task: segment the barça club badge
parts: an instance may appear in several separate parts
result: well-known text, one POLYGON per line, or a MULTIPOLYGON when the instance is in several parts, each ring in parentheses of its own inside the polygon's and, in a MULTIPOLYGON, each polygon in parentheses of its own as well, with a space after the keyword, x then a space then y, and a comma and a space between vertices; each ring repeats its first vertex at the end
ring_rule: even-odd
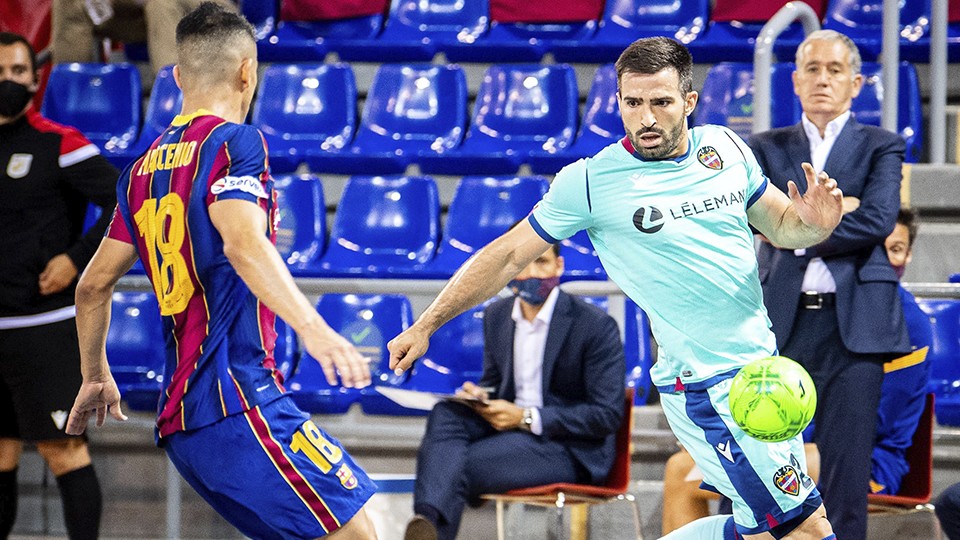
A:
POLYGON ((783 492, 789 495, 798 496, 800 491, 800 479, 797 470, 792 466, 786 465, 776 471, 773 478, 776 487, 783 492))
POLYGON ((351 490, 358 486, 358 481, 352 470, 346 464, 342 464, 336 473, 336 475, 339 479, 342 485, 347 489, 351 490))
POLYGON ((716 150, 711 146, 706 146, 699 149, 697 155, 699 162, 708 168, 715 170, 720 170, 723 166, 722 160, 716 150))
POLYGON ((28 174, 31 167, 33 156, 32 154, 14 153, 11 156, 6 169, 7 176, 12 179, 18 179, 22 178, 28 174))

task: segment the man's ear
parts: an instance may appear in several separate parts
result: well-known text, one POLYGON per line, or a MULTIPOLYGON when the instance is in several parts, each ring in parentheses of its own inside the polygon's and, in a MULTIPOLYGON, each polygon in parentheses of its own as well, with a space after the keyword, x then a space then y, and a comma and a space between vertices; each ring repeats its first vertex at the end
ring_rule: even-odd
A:
POLYGON ((253 84, 253 77, 255 68, 253 59, 248 57, 243 59, 241 62, 240 71, 241 90, 245 90, 253 84))

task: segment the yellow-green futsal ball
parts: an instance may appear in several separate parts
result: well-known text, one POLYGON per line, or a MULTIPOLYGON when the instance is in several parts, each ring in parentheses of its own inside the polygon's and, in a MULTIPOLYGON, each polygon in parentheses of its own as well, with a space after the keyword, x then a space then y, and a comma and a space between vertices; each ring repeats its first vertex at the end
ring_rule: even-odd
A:
POLYGON ((729 405, 734 421, 751 437, 767 442, 781 442, 792 438, 802 432, 813 418, 817 403, 816 391, 812 379, 801 365, 787 357, 775 356, 756 360, 744 366, 732 380, 729 395, 729 405))

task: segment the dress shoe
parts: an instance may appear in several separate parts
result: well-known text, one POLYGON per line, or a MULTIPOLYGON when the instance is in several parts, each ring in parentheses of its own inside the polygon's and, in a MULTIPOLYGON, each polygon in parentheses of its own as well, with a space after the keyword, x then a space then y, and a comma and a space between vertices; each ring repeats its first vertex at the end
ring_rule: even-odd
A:
POLYGON ((408 522, 404 536, 404 540, 438 540, 438 535, 436 527, 431 521, 424 516, 417 514, 408 522))

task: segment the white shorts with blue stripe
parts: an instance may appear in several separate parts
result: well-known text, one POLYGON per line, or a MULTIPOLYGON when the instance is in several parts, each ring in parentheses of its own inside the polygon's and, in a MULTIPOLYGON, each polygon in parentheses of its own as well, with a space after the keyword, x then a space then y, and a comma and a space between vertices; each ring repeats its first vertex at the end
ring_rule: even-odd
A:
POLYGON ((728 393, 734 371, 714 377, 706 381, 674 387, 659 387, 662 407, 674 433, 689 452, 703 473, 705 483, 733 501, 734 520, 739 534, 755 534, 767 531, 820 505, 820 496, 813 481, 807 474, 802 437, 798 436, 782 443, 768 443, 750 437, 734 421, 729 409, 728 393))

